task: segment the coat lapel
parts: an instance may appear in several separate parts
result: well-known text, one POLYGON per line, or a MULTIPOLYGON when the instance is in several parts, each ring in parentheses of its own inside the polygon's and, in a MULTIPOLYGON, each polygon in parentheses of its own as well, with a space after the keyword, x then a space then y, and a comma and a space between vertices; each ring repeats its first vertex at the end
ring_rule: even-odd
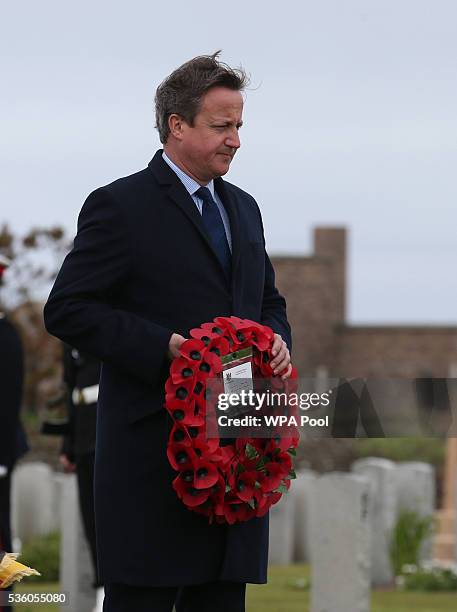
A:
MULTIPOLYGON (((226 274, 214 250, 210 239, 203 224, 201 217, 191 197, 186 189, 175 173, 162 158, 162 149, 158 150, 149 164, 149 166, 159 183, 164 186, 168 186, 167 196, 177 205, 186 216, 206 243, 211 252, 216 259, 221 269, 222 273, 226 274)), ((232 242, 232 288, 234 282, 236 270, 240 256, 240 233, 239 220, 235 202, 229 193, 222 178, 217 178, 214 182, 216 191, 221 199, 229 217, 232 242)))
POLYGON ((165 192, 172 202, 179 207, 183 213, 193 225, 212 253, 218 262, 222 271, 223 269, 216 254, 196 206, 188 192, 180 180, 175 173, 162 158, 162 149, 158 150, 149 164, 149 166, 161 186, 169 188, 165 192))
POLYGON ((177 177, 177 181, 172 184, 168 190, 167 195, 181 210, 192 223, 202 238, 207 244, 216 257, 217 257, 212 246, 211 242, 196 206, 189 194, 177 177))

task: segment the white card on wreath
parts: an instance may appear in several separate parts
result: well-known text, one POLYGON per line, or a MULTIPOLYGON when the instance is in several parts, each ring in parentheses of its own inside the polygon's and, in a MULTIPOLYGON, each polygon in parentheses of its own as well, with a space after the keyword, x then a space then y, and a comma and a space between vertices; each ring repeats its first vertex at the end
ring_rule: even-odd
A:
POLYGON ((225 394, 239 394, 243 390, 248 391, 254 389, 253 383, 252 366, 252 348, 248 348, 225 355, 221 359, 223 367, 222 372, 224 387, 225 394))

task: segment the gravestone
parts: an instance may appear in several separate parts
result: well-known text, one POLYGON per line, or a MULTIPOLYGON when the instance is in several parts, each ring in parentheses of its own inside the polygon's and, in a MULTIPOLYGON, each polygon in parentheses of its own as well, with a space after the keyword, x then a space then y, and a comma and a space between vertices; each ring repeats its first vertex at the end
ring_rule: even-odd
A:
POLYGON ((93 576, 93 569, 89 549, 84 535, 80 516, 78 500, 76 475, 60 475, 61 515, 61 539, 60 562, 60 591, 67 594, 67 604, 61 607, 62 612, 92 612, 95 603, 96 591, 92 586, 93 576))
MULTIPOLYGON (((283 495, 279 502, 270 508, 269 527, 269 563, 274 564, 286 565, 292 563, 293 558, 294 538, 294 498, 290 491, 283 495)), ((291 489, 295 483, 292 481, 291 489)))
POLYGON ((372 518, 372 527, 370 535, 371 561, 371 581, 373 586, 382 586, 392 584, 394 577, 389 552, 391 536, 395 525, 397 504, 396 489, 396 466, 394 462, 381 458, 370 457, 355 461, 352 466, 352 472, 364 475, 370 480, 370 514, 372 518))
POLYGON ((56 512, 56 490, 53 470, 46 464, 42 462, 28 462, 20 465, 12 471, 12 527, 14 535, 23 542, 35 536, 45 535, 59 528, 56 512))
POLYGON ((311 558, 310 531, 310 507, 313 485, 316 479, 316 475, 312 470, 303 469, 296 471, 297 479, 292 481, 291 488, 289 493, 294 499, 293 558, 293 562, 310 562, 311 558))
POLYGON ((363 475, 334 472, 317 477, 314 487, 311 520, 312 542, 311 591, 311 612, 369 612, 371 591, 370 586, 370 530, 371 518, 369 514, 370 483, 368 479, 363 475))
MULTIPOLYGON (((397 515, 403 508, 415 512, 422 518, 429 517, 433 517, 435 510, 435 475, 433 466, 427 463, 421 462, 403 462, 397 464, 397 474, 396 478, 397 488, 397 515)), ((432 546, 432 537, 430 536, 424 542, 421 548, 420 559, 427 560, 431 558, 432 546)))

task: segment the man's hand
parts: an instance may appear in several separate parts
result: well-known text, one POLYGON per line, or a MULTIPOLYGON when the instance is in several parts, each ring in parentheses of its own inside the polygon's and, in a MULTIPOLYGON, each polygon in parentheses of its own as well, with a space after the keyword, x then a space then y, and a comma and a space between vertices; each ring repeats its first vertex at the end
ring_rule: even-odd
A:
POLYGON ((76 464, 70 461, 66 454, 61 454, 59 457, 59 462, 62 466, 64 470, 65 473, 71 473, 75 472, 76 468, 76 464))
POLYGON ((174 359, 180 355, 179 350, 180 346, 187 340, 181 334, 173 333, 170 339, 169 343, 169 347, 167 355, 170 360, 174 359))
POLYGON ((272 348, 272 354, 274 358, 270 364, 273 369, 274 375, 286 369, 286 373, 282 374, 281 379, 284 380, 290 377, 292 370, 292 366, 290 360, 290 354, 285 342, 279 334, 275 333, 274 336, 274 342, 272 348))

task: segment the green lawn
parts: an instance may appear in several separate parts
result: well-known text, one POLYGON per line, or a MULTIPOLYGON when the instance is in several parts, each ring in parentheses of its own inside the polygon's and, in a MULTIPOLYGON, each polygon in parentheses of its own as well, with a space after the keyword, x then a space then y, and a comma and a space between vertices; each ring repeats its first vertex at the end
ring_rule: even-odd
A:
MULTIPOLYGON (((309 567, 304 565, 272 566, 269 573, 269 582, 265 585, 248 585, 246 612, 309 612, 309 592, 302 587, 304 578, 309 577, 309 567)), ((457 593, 433 593, 374 591, 372 599, 372 612, 455 612, 457 608, 457 593)), ((50 584, 31 583, 25 581, 17 587, 16 592, 58 592, 58 585, 54 583, 50 584)), ((56 612, 59 607, 52 605, 21 605, 16 607, 17 612, 56 612)))
MULTIPOLYGON (((299 587, 304 579, 309 577, 309 567, 304 565, 295 565, 293 566, 271 566, 269 574, 269 582, 265 585, 248 585, 247 594, 247 612, 309 612, 309 591, 299 587)), ((372 598, 372 612, 406 612, 410 611, 419 612, 457 612, 457 593, 430 593, 383 591, 374 591, 372 598)))

